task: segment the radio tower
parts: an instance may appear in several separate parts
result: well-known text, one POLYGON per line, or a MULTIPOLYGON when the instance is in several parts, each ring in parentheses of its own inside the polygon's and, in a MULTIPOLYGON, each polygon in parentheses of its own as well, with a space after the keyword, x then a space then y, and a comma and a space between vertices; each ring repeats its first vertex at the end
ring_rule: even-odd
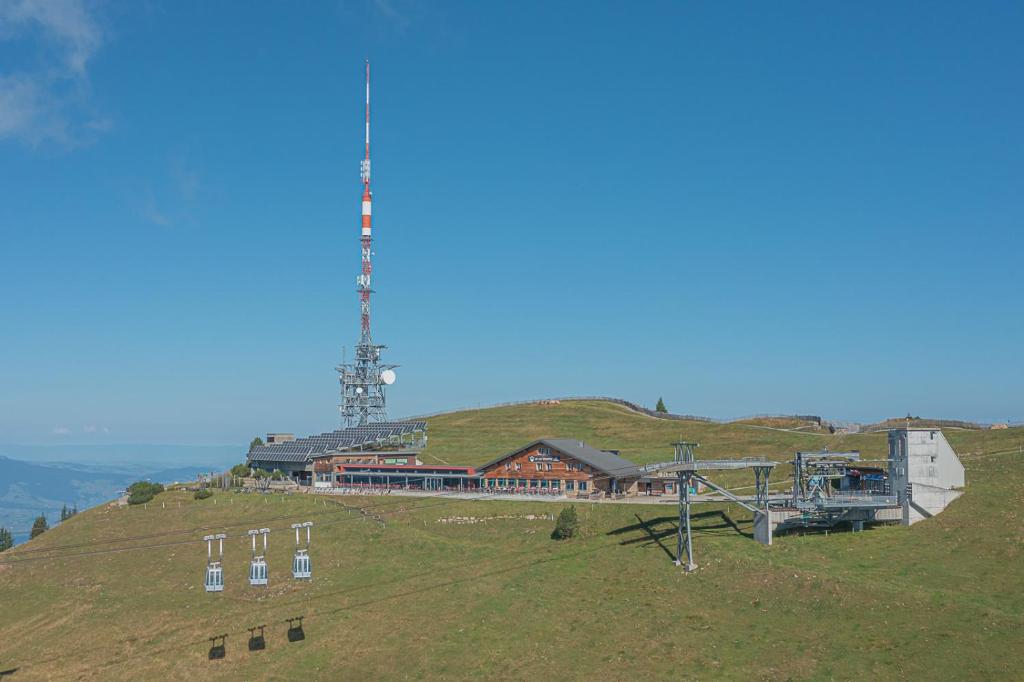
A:
POLYGON ((370 316, 372 257, 372 194, 370 186, 370 64, 366 61, 365 157, 361 163, 361 177, 363 186, 361 232, 361 271, 356 280, 360 304, 361 322, 360 336, 352 363, 344 362, 337 369, 341 386, 341 418, 345 426, 358 426, 387 420, 385 393, 385 387, 395 381, 394 368, 398 366, 380 364, 381 351, 387 346, 374 344, 372 340, 370 316))

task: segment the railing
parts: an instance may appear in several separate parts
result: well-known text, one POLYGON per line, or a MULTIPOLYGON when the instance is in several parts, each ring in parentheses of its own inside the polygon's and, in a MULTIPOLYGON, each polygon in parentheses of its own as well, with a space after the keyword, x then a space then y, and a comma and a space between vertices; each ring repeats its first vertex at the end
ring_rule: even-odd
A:
POLYGON ((899 503, 897 496, 876 494, 878 495, 866 494, 855 495, 847 494, 834 494, 827 497, 812 500, 811 502, 823 507, 890 506, 895 506, 899 503))

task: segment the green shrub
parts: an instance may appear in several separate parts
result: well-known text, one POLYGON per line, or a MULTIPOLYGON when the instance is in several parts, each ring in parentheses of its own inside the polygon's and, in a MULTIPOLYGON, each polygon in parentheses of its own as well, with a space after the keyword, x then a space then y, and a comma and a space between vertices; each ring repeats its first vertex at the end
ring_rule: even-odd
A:
POLYGON ((579 531, 579 520, 574 506, 569 506, 561 511, 559 515, 554 529, 551 535, 552 539, 559 540, 569 539, 577 535, 579 531))
POLYGON ((152 500, 158 494, 164 491, 164 486, 159 483, 153 483, 146 481, 139 481, 129 486, 127 490, 128 494, 128 503, 133 505, 142 504, 152 500))
POLYGON ((236 465, 231 468, 230 472, 233 477, 248 477, 250 474, 250 467, 245 463, 241 463, 236 465))
POLYGON ((276 469, 271 473, 272 480, 279 481, 285 479, 284 473, 280 469, 276 469))
POLYGON ((206 499, 213 496, 213 491, 206 488, 202 488, 194 492, 194 499, 199 500, 206 499))

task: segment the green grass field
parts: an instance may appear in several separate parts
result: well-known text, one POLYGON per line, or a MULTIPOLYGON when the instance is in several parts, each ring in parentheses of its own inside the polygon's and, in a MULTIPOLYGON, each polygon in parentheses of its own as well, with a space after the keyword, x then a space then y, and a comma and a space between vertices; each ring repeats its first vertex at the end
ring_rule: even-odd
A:
MULTIPOLYGON (((698 509, 695 548, 699 569, 688 576, 670 564, 675 528, 672 505, 578 505, 585 536, 559 544, 548 538, 554 522, 522 517, 557 512, 561 504, 390 497, 344 498, 385 517, 386 527, 311 496, 258 496, 224 493, 199 502, 184 493, 164 493, 146 508, 95 508, 0 557, 0 671, 16 669, 10 679, 149 679, 175 677, 227 679, 288 679, 303 674, 313 679, 854 679, 865 675, 890 679, 1020 679, 1024 642, 1024 522, 1024 456, 1017 453, 1024 431, 946 431, 967 467, 968 492, 941 515, 910 528, 880 527, 861 534, 837 533, 779 537, 771 548, 750 540, 750 517, 736 507, 711 505, 698 509), (248 538, 231 537, 226 544, 226 592, 215 596, 202 592, 203 534, 222 530, 235 536, 259 525, 271 527, 271 585, 263 590, 247 586, 248 538), (313 520, 314 581, 301 584, 290 579, 291 522, 313 520), (306 640, 288 644, 284 619, 304 614, 306 640), (267 650, 247 652, 248 627, 267 624, 267 650), (207 661, 208 636, 228 633, 226 659, 207 661), (468 525, 439 523, 444 516, 515 517, 468 525)), ((600 402, 471 411, 432 419, 426 461, 477 464, 539 436, 577 437, 640 462, 670 457, 669 442, 682 436, 702 442, 699 456, 764 455, 787 460, 793 450, 822 447, 884 453, 885 434, 833 437, 744 426, 658 421, 600 402)))

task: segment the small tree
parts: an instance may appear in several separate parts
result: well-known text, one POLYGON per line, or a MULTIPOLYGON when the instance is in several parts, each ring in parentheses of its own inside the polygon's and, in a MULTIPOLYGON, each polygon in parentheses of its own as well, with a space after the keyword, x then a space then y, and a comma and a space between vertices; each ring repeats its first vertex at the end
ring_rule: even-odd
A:
POLYGON ((48 523, 44 515, 41 515, 35 519, 29 537, 33 539, 45 532, 49 529, 48 523))
POLYGON ((60 514, 60 521, 63 522, 69 517, 69 509, 65 503, 62 507, 60 514))
POLYGON ((668 413, 667 409, 663 401, 662 397, 659 397, 655 410, 656 412, 663 413, 668 413))
POLYGON ((245 477, 249 476, 250 472, 250 467, 245 463, 241 463, 236 465, 231 468, 230 472, 233 477, 245 477))
POLYGON ((579 520, 574 506, 570 506, 563 509, 559 515, 551 535, 552 539, 559 540, 569 539, 577 535, 579 531, 579 520))
POLYGON ((10 549, 13 545, 13 538, 10 530, 0 526, 0 552, 10 549))
POLYGON ((199 500, 206 499, 213 496, 213 492, 207 488, 202 488, 195 491, 194 494, 194 499, 199 500))
POLYGON ((253 438, 250 444, 250 450, 256 447, 263 446, 265 443, 261 437, 257 436, 258 437, 253 438))
POLYGON ((272 473, 271 476, 273 480, 278 481, 283 480, 285 477, 284 473, 279 469, 275 469, 272 473))

